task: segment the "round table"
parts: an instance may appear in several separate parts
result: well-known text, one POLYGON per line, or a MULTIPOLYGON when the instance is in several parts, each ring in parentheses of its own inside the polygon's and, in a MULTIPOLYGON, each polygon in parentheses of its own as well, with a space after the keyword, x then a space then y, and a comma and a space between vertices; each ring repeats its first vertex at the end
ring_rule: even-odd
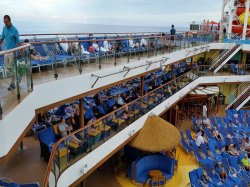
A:
POLYGON ((149 172, 149 176, 153 178, 157 178, 162 176, 164 174, 159 170, 150 170, 149 172))

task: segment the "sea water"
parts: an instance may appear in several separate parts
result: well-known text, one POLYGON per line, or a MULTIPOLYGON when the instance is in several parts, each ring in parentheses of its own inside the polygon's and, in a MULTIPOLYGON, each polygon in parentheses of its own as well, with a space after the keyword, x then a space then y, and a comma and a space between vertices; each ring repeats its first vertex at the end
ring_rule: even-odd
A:
MULTIPOLYGON (((82 24, 72 23, 42 22, 17 22, 12 24, 18 29, 20 35, 21 34, 41 34, 68 33, 123 33, 144 32, 170 32, 170 26, 152 27, 154 26, 134 26, 116 25, 112 25, 90 24, 82 24)), ((186 31, 189 29, 186 27, 176 27, 177 32, 178 31, 186 31)), ((0 23, 0 31, 3 26, 3 23, 0 23)))

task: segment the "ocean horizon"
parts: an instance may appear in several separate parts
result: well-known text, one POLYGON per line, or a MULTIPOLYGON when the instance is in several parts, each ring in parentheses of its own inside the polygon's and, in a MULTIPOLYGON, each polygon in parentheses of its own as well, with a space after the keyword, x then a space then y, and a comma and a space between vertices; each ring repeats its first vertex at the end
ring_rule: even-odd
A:
MULTIPOLYGON (((48 22, 44 23, 38 22, 33 23, 21 22, 13 22, 13 24, 18 30, 20 35, 21 34, 45 34, 66 33, 116 33, 149 32, 169 32, 171 28, 171 26, 162 26, 164 27, 156 26, 137 26, 117 25, 113 25, 91 24, 69 23, 54 23, 48 22)), ((190 28, 186 27, 176 27, 176 31, 186 31, 190 28)), ((0 27, 1 29, 4 25, 1 22, 0 27)))

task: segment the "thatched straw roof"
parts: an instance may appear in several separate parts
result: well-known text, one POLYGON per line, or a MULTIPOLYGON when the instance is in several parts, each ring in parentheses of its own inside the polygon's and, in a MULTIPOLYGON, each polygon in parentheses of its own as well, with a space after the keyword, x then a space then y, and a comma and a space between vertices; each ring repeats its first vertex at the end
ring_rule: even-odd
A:
POLYGON ((177 146, 180 142, 181 138, 180 134, 177 128, 168 122, 157 116, 153 115, 154 116, 149 116, 139 134, 130 142, 130 146, 131 146, 140 150, 146 151, 149 152, 155 152, 168 151, 172 149, 177 146))

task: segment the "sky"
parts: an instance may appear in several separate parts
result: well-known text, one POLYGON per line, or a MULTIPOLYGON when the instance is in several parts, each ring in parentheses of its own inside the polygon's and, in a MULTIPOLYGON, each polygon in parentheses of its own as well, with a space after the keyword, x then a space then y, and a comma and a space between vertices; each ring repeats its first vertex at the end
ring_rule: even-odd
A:
POLYGON ((192 21, 196 21, 200 22, 204 19, 219 21, 220 17, 221 4, 221 0, 0 0, 0 17, 6 14, 11 16, 13 22, 31 23, 34 22, 47 22, 70 23, 104 24, 105 25, 120 25, 143 26, 169 26, 174 23, 177 26, 188 26, 192 21))

